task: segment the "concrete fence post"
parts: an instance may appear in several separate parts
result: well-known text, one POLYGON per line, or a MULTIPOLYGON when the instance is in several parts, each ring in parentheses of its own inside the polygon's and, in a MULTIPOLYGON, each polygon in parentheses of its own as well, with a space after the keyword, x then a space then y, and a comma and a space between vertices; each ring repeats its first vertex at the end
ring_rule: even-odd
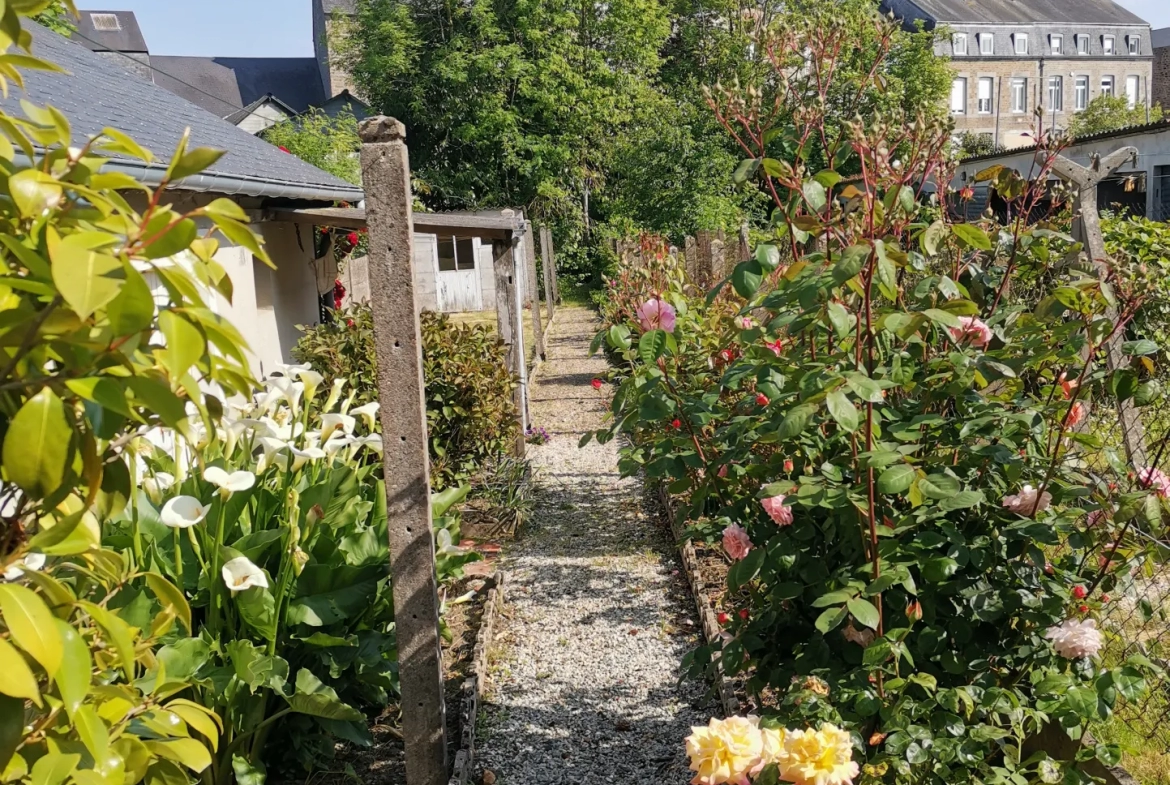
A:
POLYGON ((526 294, 529 300, 533 323, 535 349, 538 357, 543 360, 546 355, 544 332, 540 308, 539 285, 536 268, 536 237, 533 224, 526 221, 525 226, 526 269, 526 294))
POLYGON ((525 363, 523 353, 523 338, 518 297, 518 282, 516 259, 516 247, 519 238, 511 231, 507 231, 504 238, 492 241, 496 298, 497 332, 506 348, 506 364, 509 370, 517 376, 518 385, 514 392, 519 432, 514 453, 520 457, 525 453, 524 432, 527 426, 525 363))
POLYGON ((550 230, 547 226, 542 228, 542 255, 551 270, 554 301, 557 305, 561 304, 561 297, 555 255, 555 249, 550 230), (546 248, 547 248, 547 256, 543 256, 546 248))
POLYGON ((684 248, 685 266, 687 275, 691 282, 695 284, 699 283, 698 253, 696 239, 692 236, 688 235, 685 237, 684 248))
POLYGON ((385 446, 383 462, 387 503, 388 527, 402 699, 402 723, 407 785, 445 785, 448 776, 444 687, 442 673, 437 586, 430 503, 429 464, 421 342, 413 270, 413 223, 410 173, 404 126, 394 118, 376 117, 364 121, 360 127, 362 168, 370 243, 368 271, 373 312, 381 426, 385 446))
POLYGON ((540 246, 545 295, 548 317, 550 325, 555 312, 556 299, 553 282, 553 264, 551 256, 551 241, 550 232, 547 226, 540 226, 540 246))

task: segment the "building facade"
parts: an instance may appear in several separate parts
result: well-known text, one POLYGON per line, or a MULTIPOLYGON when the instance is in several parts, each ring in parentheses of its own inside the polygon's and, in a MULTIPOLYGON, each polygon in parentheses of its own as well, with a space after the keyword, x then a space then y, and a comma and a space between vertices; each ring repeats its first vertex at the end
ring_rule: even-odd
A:
POLYGON ((1154 51, 1154 59, 1152 83, 1152 100, 1154 104, 1159 104, 1165 109, 1170 109, 1170 27, 1152 31, 1151 35, 1154 51))
POLYGON ((920 22, 928 29, 941 29, 946 33, 936 44, 936 53, 952 59, 954 75, 949 103, 957 134, 968 133, 985 136, 1001 147, 1011 148, 1031 144, 1038 129, 1067 129, 1070 119, 1101 94, 1124 96, 1132 107, 1151 107, 1154 52, 1150 26, 1142 19, 1108 0, 992 0, 975 4, 960 0, 886 0, 885 5, 910 28, 920 22))

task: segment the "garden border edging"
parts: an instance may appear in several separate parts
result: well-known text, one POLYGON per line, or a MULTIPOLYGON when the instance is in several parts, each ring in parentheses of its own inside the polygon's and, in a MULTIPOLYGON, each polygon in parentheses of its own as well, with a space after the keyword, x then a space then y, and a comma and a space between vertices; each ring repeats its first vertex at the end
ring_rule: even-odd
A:
POLYGON ((506 572, 499 570, 487 579, 489 584, 482 618, 472 655, 471 674, 463 681, 460 714, 460 747, 455 757, 448 785, 467 785, 472 781, 475 747, 475 735, 479 704, 487 679, 487 655, 492 639, 496 618, 502 610, 506 580, 506 572))
MULTIPOLYGON (((709 644, 720 640, 722 629, 718 622, 713 603, 704 583, 692 541, 687 537, 678 522, 674 503, 664 484, 656 483, 658 495, 668 519, 672 534, 678 547, 681 560, 695 604, 704 636, 709 644)), ((719 653, 713 653, 713 659, 715 671, 714 681, 726 717, 735 716, 739 711, 739 701, 723 670, 719 653)))

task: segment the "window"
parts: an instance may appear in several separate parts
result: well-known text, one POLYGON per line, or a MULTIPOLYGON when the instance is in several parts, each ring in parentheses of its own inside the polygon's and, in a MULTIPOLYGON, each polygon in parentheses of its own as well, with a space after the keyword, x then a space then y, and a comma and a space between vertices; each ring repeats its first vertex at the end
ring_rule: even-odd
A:
POLYGON ((1089 87, 1089 76, 1078 76, 1075 80, 1075 91, 1074 106, 1077 111, 1086 109, 1088 103, 1089 87))
POLYGON ((1018 55, 1024 55, 1028 54, 1028 35, 1026 34, 1019 33, 1014 35, 1015 49, 1015 53, 1018 55))
POLYGON ((118 18, 116 14, 108 13, 94 13, 89 16, 95 30, 100 31, 116 32, 122 29, 118 18))
POLYGON ((1054 55, 1058 55, 1062 54, 1063 42, 1063 35, 1054 34, 1050 36, 1050 53, 1054 55))
POLYGON ((1082 55, 1086 55, 1090 54, 1090 37, 1087 35, 1076 35, 1077 54, 1082 55))
POLYGON ((954 114, 966 114, 967 92, 967 79, 962 77, 954 79, 952 83, 951 100, 951 112, 954 114))
POLYGON ((992 97, 994 82, 993 77, 981 77, 978 82, 977 105, 977 110, 979 114, 991 114, 993 110, 993 102, 992 97))
POLYGON ((956 33, 953 37, 953 54, 959 56, 968 54, 967 43, 967 33, 956 33))
POLYGON ((1115 52, 1115 36, 1108 35, 1103 37, 1103 54, 1108 55, 1113 55, 1115 52))
POLYGON ((473 247, 473 241, 469 238, 460 238, 448 236, 440 236, 437 243, 438 261, 440 272, 475 270, 475 257, 473 247))
POLYGON ((1130 55, 1136 56, 1141 54, 1141 36, 1128 36, 1128 50, 1130 55))
POLYGON ((1012 112, 1017 113, 1027 113, 1027 78, 1022 78, 1018 77, 1011 80, 1011 90, 1012 112))
POLYGON ((1101 91, 1102 95, 1114 96, 1115 92, 1115 81, 1113 76, 1103 76, 1101 79, 1101 91))
POLYGON ((985 55, 990 55, 994 54, 994 35, 990 33, 979 33, 980 54, 985 55))
POLYGON ((1053 76, 1048 78, 1048 110, 1052 112, 1059 112, 1063 111, 1063 77, 1059 76, 1053 76))
POLYGON ((1128 106, 1132 109, 1138 105, 1140 94, 1140 77, 1136 75, 1132 75, 1126 77, 1126 95, 1128 106))

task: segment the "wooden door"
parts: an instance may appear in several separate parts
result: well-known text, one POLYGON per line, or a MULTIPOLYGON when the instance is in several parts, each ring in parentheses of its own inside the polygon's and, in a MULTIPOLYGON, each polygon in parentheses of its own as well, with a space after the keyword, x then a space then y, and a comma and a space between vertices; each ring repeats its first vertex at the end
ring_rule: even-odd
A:
POLYGON ((479 311, 483 308, 477 258, 477 239, 439 235, 436 246, 437 286, 439 309, 444 312, 479 311))

